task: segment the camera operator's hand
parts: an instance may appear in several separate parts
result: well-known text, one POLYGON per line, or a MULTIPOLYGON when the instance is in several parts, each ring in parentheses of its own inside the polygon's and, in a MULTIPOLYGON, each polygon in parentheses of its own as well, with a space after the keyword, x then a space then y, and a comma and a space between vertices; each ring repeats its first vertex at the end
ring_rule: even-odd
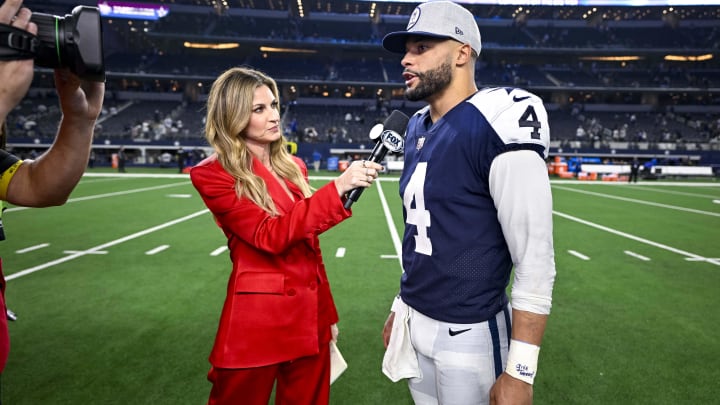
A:
POLYGON ((104 98, 105 84, 101 82, 82 80, 65 67, 61 69, 55 69, 55 85, 63 115, 62 120, 61 129, 67 125, 72 125, 80 132, 86 133, 88 128, 90 134, 101 111, 104 98))
MULTIPOLYGON (((26 94, 32 81, 33 76, 34 62, 32 58, 25 60, 0 62, 0 122, 4 121, 8 114, 22 99, 26 94)), ((31 12, 29 9, 22 7, 22 0, 5 0, 0 8, 0 23, 11 25, 16 28, 28 31, 33 34, 37 34, 37 27, 35 23, 30 22, 31 12)))

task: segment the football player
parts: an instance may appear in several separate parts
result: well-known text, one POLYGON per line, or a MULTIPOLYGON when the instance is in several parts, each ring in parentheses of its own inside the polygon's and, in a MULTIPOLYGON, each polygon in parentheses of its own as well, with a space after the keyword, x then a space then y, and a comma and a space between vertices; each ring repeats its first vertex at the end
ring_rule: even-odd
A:
POLYGON ((415 404, 531 404, 540 346, 550 311, 555 274, 552 228, 552 196, 545 162, 549 146, 548 116, 540 97, 519 88, 491 88, 478 90, 474 76, 476 60, 481 50, 481 39, 476 20, 468 10, 450 1, 432 1, 420 4, 412 13, 406 30, 385 35, 383 48, 404 55, 402 60, 406 99, 428 103, 411 117, 407 130, 403 172, 400 180, 405 226, 402 249, 403 272, 399 292, 382 334, 387 348, 382 370, 394 381, 407 377, 415 404), (513 268, 515 273, 510 299, 506 294, 513 268))

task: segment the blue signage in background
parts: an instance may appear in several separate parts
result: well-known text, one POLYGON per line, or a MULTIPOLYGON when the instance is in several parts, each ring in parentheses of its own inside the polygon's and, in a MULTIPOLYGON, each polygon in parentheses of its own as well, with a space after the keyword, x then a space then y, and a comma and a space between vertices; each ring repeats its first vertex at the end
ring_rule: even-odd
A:
POLYGON ((169 7, 165 5, 155 4, 149 4, 115 1, 99 1, 98 6, 101 17, 136 19, 153 20, 157 20, 166 16, 169 14, 169 7))
POLYGON ((336 171, 338 170, 339 162, 339 158, 335 156, 332 156, 327 158, 327 170, 332 171, 336 171))

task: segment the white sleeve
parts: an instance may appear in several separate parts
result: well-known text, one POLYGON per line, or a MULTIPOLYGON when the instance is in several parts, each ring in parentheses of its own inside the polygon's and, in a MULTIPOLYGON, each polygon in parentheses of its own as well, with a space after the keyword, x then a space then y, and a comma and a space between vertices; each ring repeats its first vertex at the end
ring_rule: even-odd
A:
POLYGON ((544 161, 536 152, 528 150, 519 150, 502 153, 496 157, 491 166, 489 180, 490 192, 493 198, 503 232, 514 264, 515 272, 511 295, 511 308, 545 315, 550 313, 552 302, 552 292, 556 273, 554 259, 552 211, 552 197, 547 169, 544 161))

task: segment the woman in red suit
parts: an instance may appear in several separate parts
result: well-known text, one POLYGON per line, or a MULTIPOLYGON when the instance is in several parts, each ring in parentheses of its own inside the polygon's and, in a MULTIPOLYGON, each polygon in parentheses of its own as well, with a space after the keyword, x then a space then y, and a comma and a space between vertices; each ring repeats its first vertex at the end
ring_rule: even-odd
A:
POLYGON ((227 238, 232 262, 232 271, 214 345, 210 356, 211 368, 207 378, 213 383, 208 404, 267 404, 276 382, 276 404, 328 404, 330 373, 329 341, 336 338, 338 317, 322 259, 318 235, 349 217, 352 213, 343 207, 346 192, 358 187, 369 187, 382 167, 374 162, 356 161, 338 177, 313 193, 307 181, 307 168, 301 160, 288 153, 280 125, 278 90, 274 80, 260 72, 244 68, 232 68, 220 75, 211 88, 207 102, 206 137, 216 152, 190 170, 190 179, 227 238))

